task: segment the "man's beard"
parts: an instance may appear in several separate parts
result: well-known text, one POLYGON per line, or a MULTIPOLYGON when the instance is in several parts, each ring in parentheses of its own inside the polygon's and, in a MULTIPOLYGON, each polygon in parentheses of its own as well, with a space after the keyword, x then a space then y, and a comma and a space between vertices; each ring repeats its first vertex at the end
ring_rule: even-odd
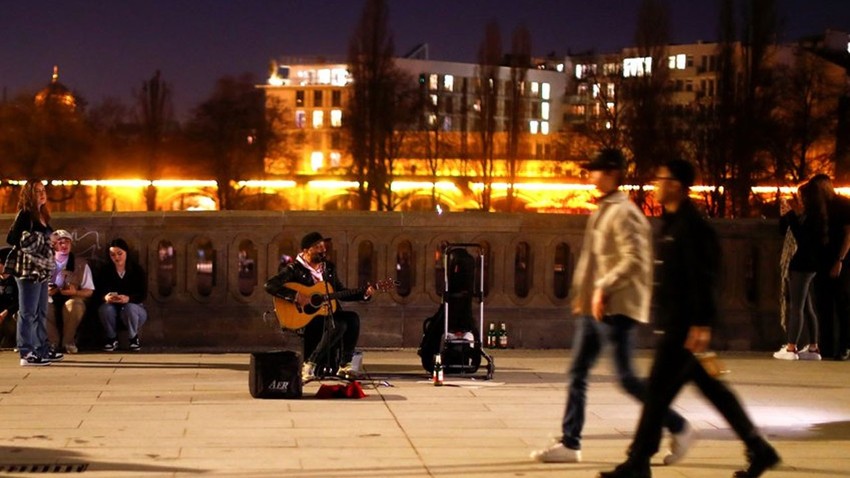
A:
POLYGON ((315 252, 317 253, 313 253, 311 258, 311 262, 316 263, 320 263, 325 261, 326 257, 326 253, 324 252, 315 252))

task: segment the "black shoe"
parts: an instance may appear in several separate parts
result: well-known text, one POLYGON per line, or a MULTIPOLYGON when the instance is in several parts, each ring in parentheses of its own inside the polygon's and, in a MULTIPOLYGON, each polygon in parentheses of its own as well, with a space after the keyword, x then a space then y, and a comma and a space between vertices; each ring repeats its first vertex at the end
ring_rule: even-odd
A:
POLYGON ((651 472, 649 464, 640 465, 627 461, 617 466, 613 471, 604 471, 597 474, 598 478, 651 478, 651 472))
POLYGON ((733 474, 733 478, 756 478, 760 476, 767 470, 777 465, 780 461, 780 457, 772 446, 767 443, 755 450, 752 449, 747 451, 747 456, 749 465, 746 469, 737 471, 733 474))
POLYGON ((103 346, 103 350, 107 352, 113 352, 117 349, 118 345, 118 343, 117 339, 112 338, 114 339, 108 339, 106 344, 103 346))
POLYGON ((844 351, 838 354, 835 358, 835 360, 840 361, 845 361, 850 360, 850 349, 845 349, 844 351))
POLYGON ((42 359, 51 362, 56 362, 60 361, 64 359, 64 354, 56 351, 52 348, 50 348, 47 353, 42 359))
POLYGON ((135 336, 129 340, 129 350, 135 352, 141 351, 140 350, 141 346, 140 345, 140 341, 138 336, 135 336))

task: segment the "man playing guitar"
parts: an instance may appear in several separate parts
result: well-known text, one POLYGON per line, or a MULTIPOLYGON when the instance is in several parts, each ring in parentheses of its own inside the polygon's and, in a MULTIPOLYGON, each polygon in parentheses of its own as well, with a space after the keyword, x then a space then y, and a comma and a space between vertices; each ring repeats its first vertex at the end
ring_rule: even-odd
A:
MULTIPOLYGON (((339 343, 342 348, 342 355, 337 375, 344 378, 349 378, 353 375, 352 364, 353 354, 358 340, 360 328, 360 318, 355 312, 343 310, 329 301, 319 312, 314 315, 304 329, 304 352, 306 359, 302 367, 302 381, 307 382, 315 379, 316 364, 325 360, 339 343)), ((303 237, 300 244, 301 250, 295 261, 285 266, 280 273, 269 279, 265 284, 265 290, 270 294, 291 303, 300 311, 311 306, 311 294, 301 293, 287 284, 299 284, 309 288, 323 282, 328 289, 328 296, 331 292, 346 290, 337 275, 336 265, 326 261, 327 248, 325 243, 330 240, 317 232, 311 232, 303 237)), ((362 294, 338 296, 343 301, 369 300, 374 291, 372 286, 367 286, 362 294)))

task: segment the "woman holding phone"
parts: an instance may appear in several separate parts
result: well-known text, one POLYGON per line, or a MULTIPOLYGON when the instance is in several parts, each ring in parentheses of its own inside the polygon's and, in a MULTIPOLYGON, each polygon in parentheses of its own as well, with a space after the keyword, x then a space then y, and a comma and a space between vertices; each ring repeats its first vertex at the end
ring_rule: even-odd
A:
POLYGON ((128 258, 129 248, 127 242, 120 238, 116 238, 109 243, 108 248, 111 264, 106 266, 104 271, 95 278, 95 285, 98 293, 103 293, 104 303, 99 307, 98 312, 107 339, 102 350, 110 352, 114 351, 118 348, 117 333, 117 323, 119 319, 129 334, 129 351, 139 351, 141 347, 138 333, 148 317, 143 303, 147 295, 147 278, 144 269, 138 264, 128 258))

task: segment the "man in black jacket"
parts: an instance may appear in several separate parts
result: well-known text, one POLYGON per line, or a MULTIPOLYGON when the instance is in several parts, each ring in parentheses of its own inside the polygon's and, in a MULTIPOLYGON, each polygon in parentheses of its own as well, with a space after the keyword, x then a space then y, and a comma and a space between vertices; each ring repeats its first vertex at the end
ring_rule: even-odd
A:
MULTIPOLYGON (((353 355, 359 336, 360 324, 359 317, 354 311, 347 311, 337 308, 330 316, 323 314, 315 315, 305 328, 304 337, 304 353, 306 358, 302 368, 302 380, 306 382, 315 379, 316 364, 329 359, 329 355, 339 343, 342 347, 342 355, 337 375, 347 378, 353 375, 352 362, 353 355)), ((280 272, 265 283, 265 289, 268 293, 295 304, 302 309, 310 305, 311 295, 286 286, 289 282, 311 287, 321 282, 328 284, 336 293, 346 289, 337 275, 335 264, 326 261, 327 248, 326 243, 329 239, 316 232, 311 232, 301 239, 301 251, 293 262, 285 266, 280 272)), ((367 287, 362 295, 339 299, 341 300, 369 300, 373 291, 371 287, 367 287)))
POLYGON ((717 313, 715 294, 719 276, 720 248, 716 234, 687 197, 695 176, 693 165, 683 160, 672 160, 657 170, 655 198, 664 208, 656 255, 658 264, 656 297, 659 328, 665 333, 658 343, 647 387, 650 391, 647 395, 635 435, 628 452, 628 459, 613 470, 599 473, 600 478, 651 478, 650 459, 658 451, 664 414, 686 382, 693 381, 703 394, 724 417, 747 447, 748 467, 733 473, 736 478, 756 478, 780 461, 778 454, 755 427, 734 394, 698 360, 697 355, 708 349, 717 313))

